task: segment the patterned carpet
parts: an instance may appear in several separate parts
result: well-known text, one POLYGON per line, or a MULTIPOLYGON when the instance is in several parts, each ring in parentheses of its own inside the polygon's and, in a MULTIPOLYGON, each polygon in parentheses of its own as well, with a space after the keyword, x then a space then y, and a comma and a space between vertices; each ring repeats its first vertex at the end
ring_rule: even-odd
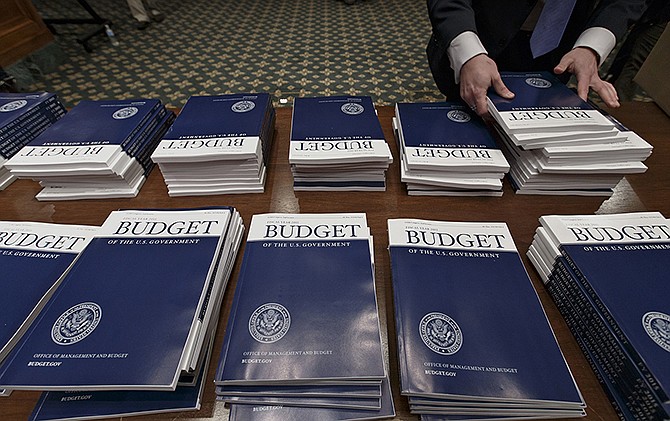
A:
MULTIPOLYGON (((359 0, 351 6, 339 0, 157 0, 167 19, 142 31, 136 29, 125 0, 87 0, 98 14, 112 21, 120 46, 114 47, 102 34, 91 40, 92 53, 86 53, 76 39, 92 27, 83 25, 57 25, 57 41, 68 57, 66 63, 31 88, 57 92, 66 106, 71 107, 83 99, 97 99, 145 97, 159 98, 170 107, 181 107, 190 95, 216 94, 242 92, 270 92, 276 101, 289 105, 296 96, 341 95, 370 95, 377 105, 390 105, 400 101, 434 101, 443 99, 432 80, 424 50, 430 33, 425 0, 359 0)), ((44 18, 89 17, 75 0, 35 0, 35 4, 44 18)))

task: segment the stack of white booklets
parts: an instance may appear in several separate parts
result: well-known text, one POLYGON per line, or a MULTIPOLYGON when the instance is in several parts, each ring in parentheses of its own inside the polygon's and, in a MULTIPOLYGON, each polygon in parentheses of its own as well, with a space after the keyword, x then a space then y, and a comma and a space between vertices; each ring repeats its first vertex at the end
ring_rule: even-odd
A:
POLYGON ((506 100, 489 91, 489 110, 496 123, 495 127, 503 141, 505 151, 511 166, 510 177, 517 193, 532 194, 610 196, 614 188, 625 175, 645 172, 647 167, 642 163, 651 153, 653 147, 637 135, 580 98, 551 74, 546 72, 534 73, 502 73, 503 82, 516 94, 514 99, 506 100))
POLYGON ((214 96, 191 96, 182 109, 174 123, 154 152, 152 158, 160 167, 170 196, 203 195, 241 193, 263 193, 266 176, 266 169, 274 133, 275 113, 269 93, 255 94, 238 94, 214 96))
MULTIPOLYGON (((112 212, 97 233, 66 274, 51 299, 0 368, 0 387, 14 390, 73 391, 174 391, 179 384, 197 385, 197 376, 207 367, 205 363, 208 346, 216 325, 223 294, 243 235, 243 223, 237 211, 229 206, 186 210, 128 210, 112 212)), ((126 409, 120 404, 119 411, 126 409)))
POLYGON ((656 211, 607 215, 548 215, 540 218, 540 226, 527 253, 542 278, 618 414, 623 419, 665 420, 670 418, 670 314, 668 273, 670 269, 670 225, 665 217, 656 211))
POLYGON ((401 156, 401 181, 406 182, 408 195, 469 195, 498 196, 502 195, 502 179, 509 170, 509 164, 483 121, 462 104, 451 102, 438 102, 436 103, 397 103, 395 109, 394 126, 401 156))
POLYGON ((482 419, 567 418, 583 416, 585 404, 556 340, 543 308, 523 265, 507 226, 503 223, 449 222, 408 219, 390 219, 388 223, 401 393, 409 398, 410 411, 428 419, 482 419))
POLYGON ((39 93, 0 93, 0 190, 4 189, 16 179, 4 165, 7 160, 13 156, 24 146, 52 124, 65 115, 66 110, 55 94, 43 92, 39 93))
POLYGON ((100 198, 133 197, 137 195, 153 165, 150 156, 174 118, 174 114, 166 109, 159 100, 151 99, 130 100, 82 101, 64 117, 47 129, 25 146, 5 164, 15 177, 37 179, 44 188, 35 196, 39 200, 68 200, 100 198))
MULTIPOLYGON (((215 380, 218 398, 232 404, 234 420, 248 420, 249 408, 234 408, 239 405, 303 407, 296 411, 309 419, 337 419, 346 413, 346 419, 372 419, 394 415, 384 361, 374 279, 373 246, 365 214, 346 214, 262 214, 253 216, 215 380)), ((296 413, 292 409, 282 415, 296 413)))
POLYGON ((367 96, 335 96, 331 97, 296 98, 294 104, 290 139, 289 160, 294 180, 294 191, 320 191, 337 190, 360 191, 384 191, 386 170, 393 160, 390 149, 386 141, 371 98, 367 96))

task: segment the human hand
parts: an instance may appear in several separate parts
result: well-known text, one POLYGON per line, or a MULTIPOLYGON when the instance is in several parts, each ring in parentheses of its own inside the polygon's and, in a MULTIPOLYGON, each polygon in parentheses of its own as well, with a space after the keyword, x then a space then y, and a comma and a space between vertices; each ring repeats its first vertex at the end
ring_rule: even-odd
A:
POLYGON ((589 89, 593 89, 605 103, 609 107, 616 108, 620 106, 618 95, 613 85, 601 79, 598 73, 598 59, 596 53, 591 49, 584 47, 578 47, 565 54, 559 63, 554 69, 554 73, 558 74, 562 74, 567 71, 575 75, 577 82, 577 93, 582 99, 586 101, 588 97, 589 89))
POLYGON ((483 116, 487 114, 488 110, 486 96, 487 90, 492 86, 497 94, 506 99, 512 99, 514 95, 506 86, 503 82, 498 71, 497 66, 493 60, 484 54, 480 54, 470 59, 462 66, 460 74, 460 93, 461 97, 478 115, 483 116))

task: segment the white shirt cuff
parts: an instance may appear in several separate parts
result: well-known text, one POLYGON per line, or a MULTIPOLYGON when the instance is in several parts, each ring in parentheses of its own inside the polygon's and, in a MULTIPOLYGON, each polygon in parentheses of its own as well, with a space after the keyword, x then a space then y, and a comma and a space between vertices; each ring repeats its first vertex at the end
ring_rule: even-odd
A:
POLYGON ((603 27, 593 27, 587 29, 582 33, 574 44, 573 48, 582 47, 590 48, 598 54, 599 62, 600 66, 616 45, 616 37, 611 31, 603 27))
POLYGON ((456 84, 458 84, 460 79, 460 72, 463 65, 469 60, 475 56, 481 54, 487 54, 487 51, 482 44, 477 34, 471 31, 467 31, 460 34, 453 39, 448 47, 447 52, 450 61, 451 67, 454 71, 456 84))

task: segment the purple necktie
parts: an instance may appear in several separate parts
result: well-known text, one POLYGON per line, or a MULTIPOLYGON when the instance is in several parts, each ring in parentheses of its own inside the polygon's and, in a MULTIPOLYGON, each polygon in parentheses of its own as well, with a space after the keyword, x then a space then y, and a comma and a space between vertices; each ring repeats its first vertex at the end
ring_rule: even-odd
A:
POLYGON ((530 40, 531 50, 534 58, 541 56, 555 49, 559 44, 562 37, 575 4, 577 0, 546 0, 530 40))

